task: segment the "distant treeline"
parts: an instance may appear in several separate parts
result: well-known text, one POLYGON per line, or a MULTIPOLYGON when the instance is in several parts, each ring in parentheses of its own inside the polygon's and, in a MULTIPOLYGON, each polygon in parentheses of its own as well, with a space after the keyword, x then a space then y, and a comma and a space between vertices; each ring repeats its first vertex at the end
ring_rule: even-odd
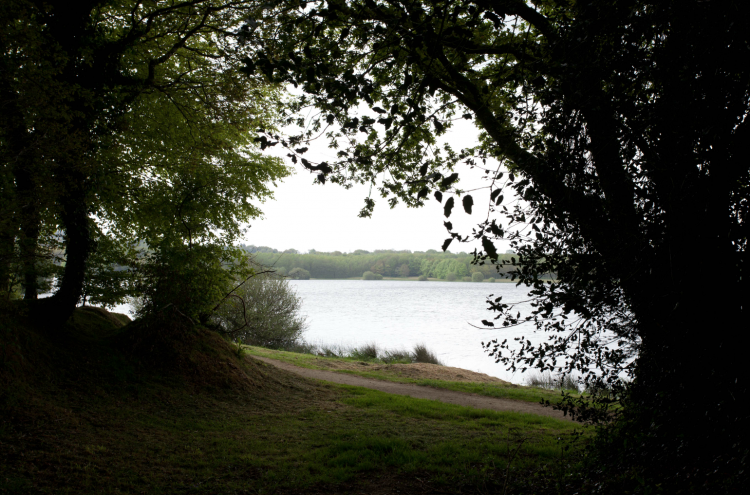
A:
MULTIPOLYGON (((304 272, 309 272, 309 277, 321 279, 341 279, 355 277, 362 277, 364 272, 369 271, 387 277, 405 277, 424 276, 429 278, 448 279, 471 277, 474 272, 480 272, 486 278, 501 278, 511 268, 507 266, 498 266, 489 264, 481 265, 472 265, 473 256, 465 253, 444 253, 433 250, 422 252, 379 250, 373 252, 358 250, 352 253, 330 252, 319 252, 312 250, 307 254, 302 254, 292 249, 283 252, 263 246, 259 247, 250 245, 244 247, 247 251, 255 254, 255 261, 264 265, 272 265, 284 275, 290 275, 294 278, 306 278, 304 272)), ((513 254, 508 253, 500 256, 501 260, 505 259, 510 260, 513 254)))

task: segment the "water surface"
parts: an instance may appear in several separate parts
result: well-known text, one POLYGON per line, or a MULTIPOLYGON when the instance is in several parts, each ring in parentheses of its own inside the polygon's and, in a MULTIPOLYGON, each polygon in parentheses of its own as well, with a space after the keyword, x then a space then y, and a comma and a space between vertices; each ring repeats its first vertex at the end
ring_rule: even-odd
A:
MULTIPOLYGON (((491 320, 494 314, 487 310, 486 298, 491 294, 502 295, 504 303, 528 300, 526 287, 517 287, 511 283, 487 283, 341 280, 289 281, 303 300, 303 311, 308 317, 309 327, 304 339, 313 343, 341 344, 354 346, 374 342, 382 347, 411 349, 417 343, 425 343, 445 364, 484 373, 517 383, 522 383, 526 377, 519 373, 511 374, 484 352, 481 343, 496 338, 500 340, 523 336, 534 342, 542 340, 544 336, 532 334, 533 327, 527 325, 510 329, 495 329, 475 328, 471 324, 481 327, 481 319, 491 320)), ((530 310, 528 304, 520 304, 519 311, 530 310)))

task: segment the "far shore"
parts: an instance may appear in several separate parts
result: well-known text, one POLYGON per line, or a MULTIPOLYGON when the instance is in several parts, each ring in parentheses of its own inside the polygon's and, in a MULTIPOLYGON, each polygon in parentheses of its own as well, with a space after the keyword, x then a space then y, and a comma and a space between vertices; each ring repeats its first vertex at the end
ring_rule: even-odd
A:
MULTIPOLYGON (((486 279, 480 282, 457 280, 452 281, 444 279, 432 278, 428 278, 425 282, 439 282, 462 283, 470 283, 477 284, 488 283, 486 284, 495 283, 517 283, 517 280, 512 280, 505 278, 501 279, 497 279, 493 282, 490 282, 486 279)), ((417 277, 409 277, 405 278, 401 277, 383 277, 382 279, 376 280, 367 280, 367 282, 388 281, 419 281, 417 277)), ((321 278, 299 279, 289 279, 292 280, 314 280, 318 281, 323 280, 365 280, 361 277, 351 277, 347 278, 321 278)))

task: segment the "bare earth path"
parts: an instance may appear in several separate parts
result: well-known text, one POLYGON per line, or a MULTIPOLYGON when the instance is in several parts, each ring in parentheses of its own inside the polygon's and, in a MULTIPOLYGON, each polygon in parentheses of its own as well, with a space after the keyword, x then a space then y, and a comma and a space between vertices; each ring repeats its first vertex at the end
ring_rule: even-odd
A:
POLYGON ((433 400, 469 407, 499 411, 509 411, 547 416, 562 420, 570 421, 570 417, 564 416, 562 412, 533 403, 508 399, 496 398, 455 391, 440 389, 417 385, 383 381, 329 371, 309 369, 296 366, 280 361, 264 357, 252 356, 252 358, 307 378, 354 386, 358 386, 398 395, 403 395, 415 398, 433 400))

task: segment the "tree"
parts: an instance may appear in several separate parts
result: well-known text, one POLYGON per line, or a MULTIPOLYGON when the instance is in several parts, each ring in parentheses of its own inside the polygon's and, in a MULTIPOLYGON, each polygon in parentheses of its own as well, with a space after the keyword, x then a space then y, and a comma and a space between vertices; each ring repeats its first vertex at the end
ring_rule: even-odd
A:
POLYGON ((243 55, 235 34, 255 8, 252 2, 228 2, 203 0, 113 3, 94 0, 77 2, 10 0, 2 4, 2 69, 0 79, 0 155, 2 163, 3 220, 0 224, 0 286, 6 286, 14 266, 20 264, 26 300, 36 300, 38 263, 55 249, 64 253, 64 266, 55 296, 43 302, 51 308, 43 312, 65 320, 84 293, 90 257, 96 248, 95 237, 106 232, 112 242, 126 243, 138 238, 155 249, 176 253, 180 245, 214 244, 228 246, 238 237, 241 223, 260 214, 250 200, 270 197, 266 184, 289 174, 285 166, 256 152, 249 131, 259 127, 274 128, 270 112, 277 96, 273 88, 242 76, 234 69, 243 55))
POLYGON ((471 280, 474 282, 481 282, 484 280, 484 276, 481 272, 477 271, 475 272, 473 272, 471 276, 471 280))
POLYGON ((398 269, 398 274, 399 276, 404 278, 409 277, 410 273, 409 265, 407 264, 402 264, 398 269))
POLYGON ((302 268, 298 267, 289 271, 288 276, 293 279, 306 280, 310 280, 310 272, 302 268))
MULTIPOLYGON (((474 207, 472 196, 458 188, 458 163, 485 169, 491 199, 487 216, 474 232, 484 248, 476 253, 476 263, 499 258, 493 240, 510 239, 515 278, 530 287, 536 309, 523 317, 501 300, 490 301, 504 327, 529 321, 551 336, 547 343, 513 349, 501 339, 488 344, 488 350, 508 366, 581 373, 588 384, 616 387, 623 406, 609 437, 610 466, 625 462, 648 485, 682 482, 684 472, 742 473, 746 459, 728 452, 748 452, 748 430, 729 425, 748 424, 748 414, 734 398, 748 394, 736 322, 746 321, 748 215, 750 66, 746 64, 750 20, 747 3, 608 1, 408 1, 337 0, 327 2, 271 3, 265 13, 269 24, 252 39, 263 45, 246 63, 246 72, 295 85, 305 93, 298 105, 319 108, 304 134, 282 138, 295 161, 304 151, 304 142, 325 129, 339 155, 336 163, 301 162, 322 181, 370 183, 394 204, 399 200, 418 207, 433 193, 449 218, 458 201, 468 214, 474 207), (471 150, 437 149, 436 140, 457 117, 475 121, 483 144, 471 150), (712 253, 711 281, 721 290, 696 291, 692 282, 695 253, 712 253), (511 188, 524 203, 505 204, 504 195, 511 188), (699 397, 696 389, 714 390, 709 398, 699 397), (633 379, 627 387, 617 378, 625 373, 633 379), (485 159, 496 158, 500 166, 490 169, 485 159), (722 328, 705 339, 705 329, 722 328)), ((442 248, 464 238, 446 221, 449 236, 442 248)), ((362 215, 370 215, 375 201, 367 197, 362 215)))
POLYGON ((271 274, 262 274, 251 278, 241 285, 218 309, 213 318, 214 322, 219 325, 221 332, 234 341, 244 344, 279 349, 288 349, 298 343, 306 327, 306 318, 301 315, 302 301, 286 280, 271 274))

